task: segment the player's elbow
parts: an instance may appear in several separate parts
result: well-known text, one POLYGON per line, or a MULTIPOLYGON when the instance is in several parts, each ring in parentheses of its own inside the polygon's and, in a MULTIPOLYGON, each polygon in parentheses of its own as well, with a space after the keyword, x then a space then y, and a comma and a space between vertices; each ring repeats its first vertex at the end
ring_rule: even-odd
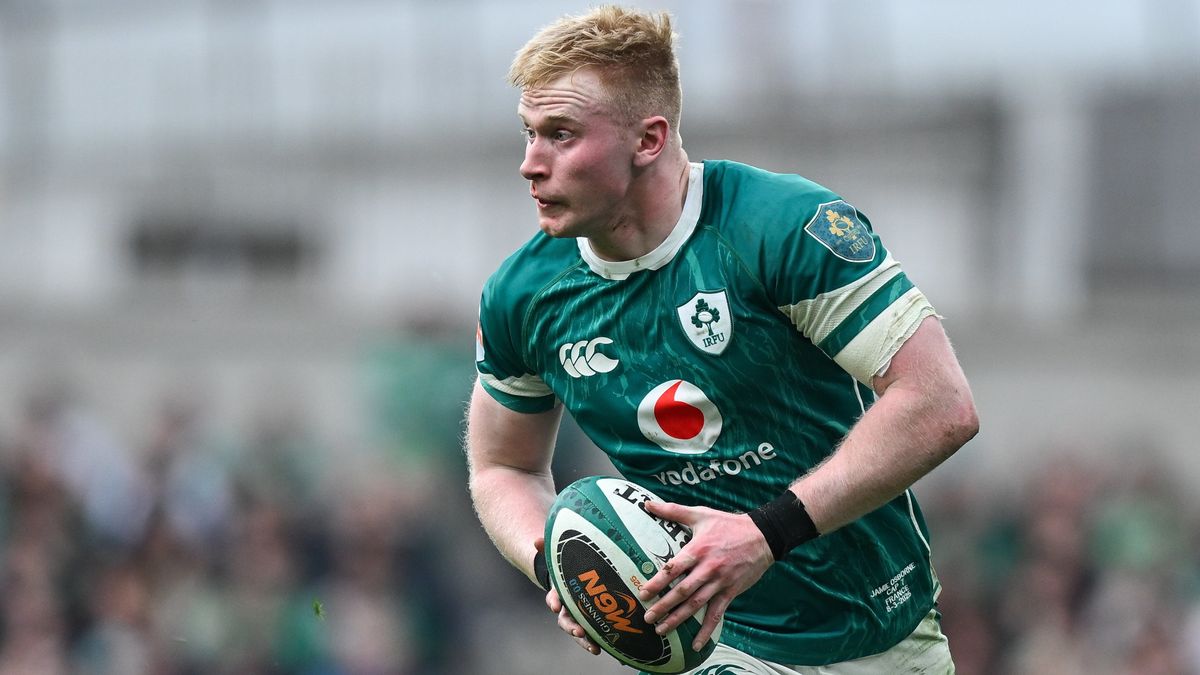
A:
POLYGON ((969 390, 964 387, 948 400, 943 413, 943 430, 948 457, 978 434, 980 424, 977 410, 969 390))

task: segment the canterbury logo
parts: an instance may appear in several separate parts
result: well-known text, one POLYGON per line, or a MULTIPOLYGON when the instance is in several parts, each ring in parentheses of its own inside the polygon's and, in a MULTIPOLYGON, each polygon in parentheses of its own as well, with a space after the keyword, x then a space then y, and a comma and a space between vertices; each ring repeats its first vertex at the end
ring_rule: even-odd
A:
POLYGON ((601 336, 593 339, 563 344, 559 349, 559 359, 564 369, 571 377, 576 378, 611 372, 619 364, 619 360, 610 357, 596 350, 598 346, 614 344, 610 338, 601 336))

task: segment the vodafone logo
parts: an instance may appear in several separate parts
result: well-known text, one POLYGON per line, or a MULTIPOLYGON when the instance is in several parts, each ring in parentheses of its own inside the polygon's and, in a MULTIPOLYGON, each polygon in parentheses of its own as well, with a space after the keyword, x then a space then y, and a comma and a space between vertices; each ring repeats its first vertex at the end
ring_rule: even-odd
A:
POLYGON ((722 417, 717 408, 698 387, 684 380, 676 379, 657 386, 644 397, 638 408, 638 424, 644 436, 666 450, 675 453, 690 455, 702 454, 712 448, 720 434, 722 427, 722 417))

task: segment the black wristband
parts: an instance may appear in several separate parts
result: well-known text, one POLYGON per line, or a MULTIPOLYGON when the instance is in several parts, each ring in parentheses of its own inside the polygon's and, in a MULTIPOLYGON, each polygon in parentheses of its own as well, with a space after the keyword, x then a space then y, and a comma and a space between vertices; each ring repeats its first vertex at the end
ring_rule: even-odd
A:
POLYGON ((792 490, 785 490, 779 497, 747 513, 762 533, 776 562, 781 559, 794 548, 821 535, 801 502, 792 490))
POLYGON ((541 551, 537 551, 533 560, 533 572, 538 584, 546 591, 549 591, 551 586, 550 581, 549 574, 545 558, 541 551))

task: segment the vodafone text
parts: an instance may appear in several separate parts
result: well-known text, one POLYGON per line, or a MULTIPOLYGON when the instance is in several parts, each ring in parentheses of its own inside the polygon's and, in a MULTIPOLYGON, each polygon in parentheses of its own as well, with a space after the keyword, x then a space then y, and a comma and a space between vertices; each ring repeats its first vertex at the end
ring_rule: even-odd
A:
POLYGON ((660 483, 676 485, 686 484, 693 485, 712 480, 722 476, 732 476, 754 468, 777 457, 773 444, 764 442, 755 450, 747 451, 738 457, 724 460, 714 459, 705 464, 698 465, 690 461, 679 471, 670 470, 657 473, 653 475, 660 483))

